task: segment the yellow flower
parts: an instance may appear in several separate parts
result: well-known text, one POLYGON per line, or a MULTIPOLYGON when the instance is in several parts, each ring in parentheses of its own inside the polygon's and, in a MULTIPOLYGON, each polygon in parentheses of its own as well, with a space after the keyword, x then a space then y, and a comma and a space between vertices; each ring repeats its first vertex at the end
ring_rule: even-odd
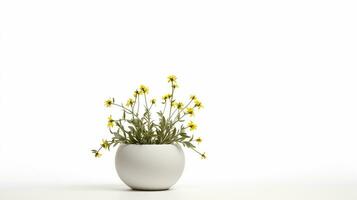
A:
POLYGON ((195 115, 194 114, 194 109, 192 108, 188 108, 185 110, 187 111, 185 112, 191 116, 195 115))
POLYGON ((162 96, 162 99, 165 101, 169 99, 169 97, 170 99, 172 95, 170 94, 166 94, 162 96))
POLYGON ((187 126, 190 128, 190 131, 193 131, 197 129, 197 125, 192 121, 190 121, 187 126))
POLYGON ((95 157, 97 158, 99 158, 103 155, 98 152, 95 152, 95 157))
POLYGON ((128 105, 128 107, 133 105, 134 104, 134 100, 131 98, 129 98, 126 104, 127 107, 128 105))
POLYGON ((162 98, 165 102, 168 98, 168 96, 167 95, 163 95, 162 98))
POLYGON ((206 159, 207 157, 207 156, 206 152, 205 152, 201 154, 201 159, 206 159))
POLYGON ((172 85, 172 89, 173 88, 175 89, 179 87, 177 83, 173 83, 172 85))
POLYGON ((198 99, 194 100, 194 105, 195 103, 194 107, 197 107, 199 109, 203 108, 203 107, 202 103, 198 100, 196 100, 198 99))
POLYGON ((172 83, 176 81, 177 79, 178 78, 174 75, 169 75, 167 78, 168 82, 172 82, 172 83))
POLYGON ((105 149, 108 149, 109 151, 109 146, 110 146, 108 141, 103 139, 102 140, 101 146, 105 149))
POLYGON ((114 127, 114 122, 116 121, 113 120, 111 115, 108 117, 108 121, 107 126, 111 128, 114 127))
POLYGON ((136 97, 137 97, 137 96, 142 94, 142 91, 140 90, 135 90, 133 96, 136 97))
POLYGON ((106 107, 110 107, 114 102, 114 98, 109 98, 111 99, 107 99, 104 103, 104 104, 106 107))
POLYGON ((174 75, 169 75, 167 78, 168 82, 172 82, 172 83, 176 81, 177 79, 178 78, 174 75))
POLYGON ((195 138, 197 139, 195 140, 198 144, 202 142, 202 138, 201 137, 197 137, 199 138, 195 138))
POLYGON ((197 99, 196 95, 191 95, 190 98, 192 100, 196 100, 197 99))
POLYGON ((156 99, 152 99, 151 102, 151 104, 156 104, 156 99))
POLYGON ((147 94, 149 90, 149 88, 144 85, 140 85, 139 89, 140 87, 140 92, 144 94, 147 94))
POLYGON ((181 102, 177 102, 176 104, 175 102, 175 106, 178 110, 182 110, 184 106, 185 105, 181 102))

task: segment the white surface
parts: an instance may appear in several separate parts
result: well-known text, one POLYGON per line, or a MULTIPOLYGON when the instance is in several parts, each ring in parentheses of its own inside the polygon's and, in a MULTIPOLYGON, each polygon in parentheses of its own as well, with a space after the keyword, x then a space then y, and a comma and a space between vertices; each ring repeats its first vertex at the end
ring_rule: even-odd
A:
MULTIPOLYGON (((191 93, 196 93, 206 106, 194 119, 198 124, 197 135, 203 138, 202 150, 207 152, 208 160, 202 162, 194 152, 185 151, 187 159, 185 171, 180 181, 181 186, 204 183, 225 183, 230 181, 291 180, 297 177, 313 175, 322 180, 338 177, 352 181, 357 181, 357 92, 357 36, 357 2, 353 0, 312 0, 290 1, 277 0, 267 1, 192 0, 170 1, 166 0, 134 1, 63 0, 59 1, 37 0, 0 0, 0 188, 8 184, 18 185, 54 182, 61 183, 79 182, 84 183, 100 182, 113 183, 119 181, 114 169, 114 152, 107 153, 100 159, 94 159, 89 150, 97 147, 102 139, 109 136, 106 126, 106 117, 117 110, 104 108, 103 100, 112 96, 124 102, 139 84, 148 84, 151 95, 160 96, 167 91, 165 79, 168 74, 177 74, 180 86, 179 95, 184 99, 191 93)), ((275 195, 279 191, 279 187, 272 190, 275 195)), ((185 189, 179 194, 185 195, 185 189)))
POLYGON ((314 200, 320 199, 327 200, 355 200, 357 197, 357 184, 326 184, 322 185, 316 184, 297 184, 287 183, 283 184, 271 183, 263 184, 247 184, 243 185, 239 184, 219 185, 214 186, 204 185, 197 185, 185 186, 179 185, 168 191, 132 191, 123 185, 109 184, 85 184, 69 185, 65 186, 61 185, 46 185, 24 186, 13 188, 8 188, 0 190, 0 199, 8 200, 27 199, 34 199, 38 200, 47 199, 64 199, 68 200, 77 199, 84 199, 88 200, 101 199, 113 200, 122 199, 139 200, 143 199, 148 200, 165 200, 169 199, 176 200, 195 200, 200 199, 215 200, 219 199, 232 200, 242 199, 249 200, 314 200))

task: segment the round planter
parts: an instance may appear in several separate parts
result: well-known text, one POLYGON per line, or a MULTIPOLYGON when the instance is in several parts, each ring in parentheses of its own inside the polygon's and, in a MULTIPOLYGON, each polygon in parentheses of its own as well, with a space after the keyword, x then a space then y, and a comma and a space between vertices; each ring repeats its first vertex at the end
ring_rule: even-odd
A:
POLYGON ((115 161, 116 170, 121 180, 127 185, 133 189, 138 190, 166 190, 176 183, 182 174, 185 162, 184 154, 180 145, 169 144, 157 145, 147 145, 125 144, 121 144, 118 149, 116 154, 115 161))

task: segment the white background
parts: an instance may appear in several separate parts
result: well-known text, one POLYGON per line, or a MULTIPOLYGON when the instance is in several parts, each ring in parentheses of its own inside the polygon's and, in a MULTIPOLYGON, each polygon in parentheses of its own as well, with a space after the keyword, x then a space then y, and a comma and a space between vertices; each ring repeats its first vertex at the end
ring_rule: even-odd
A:
POLYGON ((97 147, 101 139, 109 136, 106 126, 106 117, 117 110, 104 108, 103 101, 112 96, 124 102, 139 84, 148 84, 152 95, 161 96, 168 88, 166 76, 173 73, 178 76, 180 95, 183 99, 194 92, 203 102, 206 108, 195 117, 199 127, 196 133, 204 139, 201 149, 207 152, 209 158, 203 162, 194 152, 186 151, 186 169, 178 185, 202 183, 210 184, 240 182, 300 180, 328 183, 340 183, 357 180, 357 96, 356 92, 357 80, 357 6, 355 1, 321 1, 313 0, 291 1, 208 1, 186 0, 176 1, 96 1, 90 0, 34 1, 0 0, 0 184, 43 183, 51 182, 64 183, 120 183, 114 168, 114 151, 105 153, 101 159, 95 159, 89 150, 97 147))

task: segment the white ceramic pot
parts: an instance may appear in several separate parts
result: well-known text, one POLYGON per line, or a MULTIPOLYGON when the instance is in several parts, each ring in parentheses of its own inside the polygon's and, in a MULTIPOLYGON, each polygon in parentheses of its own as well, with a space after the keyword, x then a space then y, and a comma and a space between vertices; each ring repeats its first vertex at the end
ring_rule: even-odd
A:
POLYGON ((133 189, 138 190, 166 190, 176 183, 182 174, 185 162, 184 154, 180 145, 169 144, 157 145, 147 145, 125 144, 121 144, 117 151, 115 160, 116 170, 121 180, 127 185, 133 189))

